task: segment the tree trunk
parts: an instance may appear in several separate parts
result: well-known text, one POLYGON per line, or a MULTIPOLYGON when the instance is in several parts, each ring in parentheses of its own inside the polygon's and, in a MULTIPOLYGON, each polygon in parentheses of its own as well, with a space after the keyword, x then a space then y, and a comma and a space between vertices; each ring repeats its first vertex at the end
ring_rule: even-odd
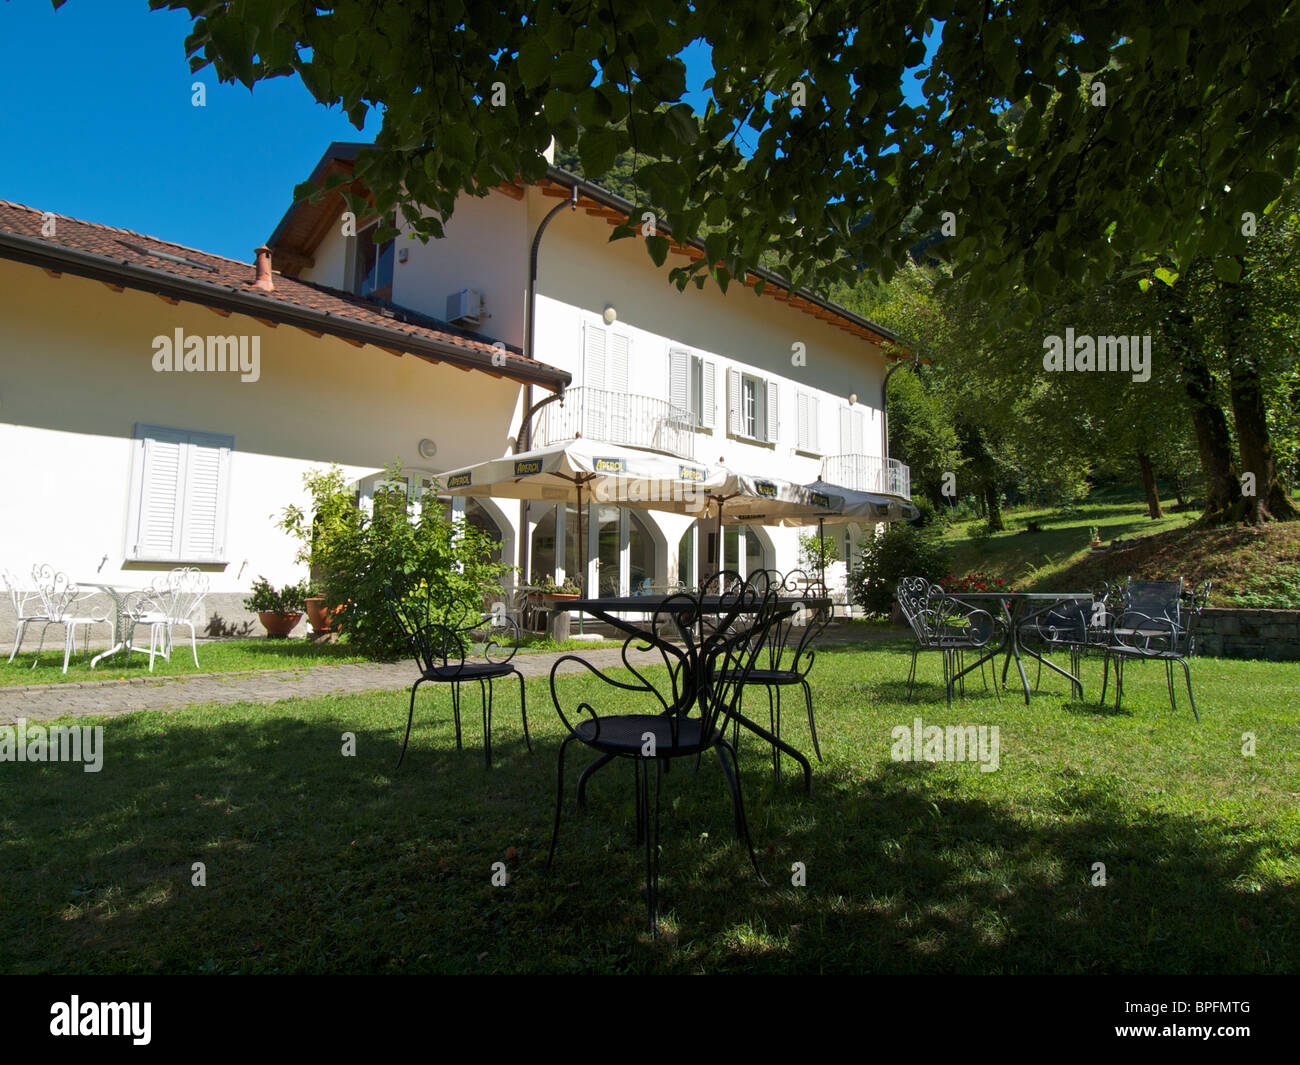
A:
POLYGON ((1225 322, 1225 348, 1229 357, 1230 377, 1230 397, 1234 416, 1243 483, 1241 487, 1245 516, 1253 525, 1272 520, 1292 521, 1300 519, 1300 513, 1290 499, 1277 475, 1274 449, 1267 425, 1267 413, 1260 381, 1256 353, 1259 341, 1254 333, 1248 295, 1240 284, 1219 283, 1225 322))
POLYGON ((1005 526, 1002 516, 998 489, 992 484, 986 484, 984 491, 988 517, 987 524, 990 531, 1005 531, 1005 526))
POLYGON ((1162 510, 1154 472, 1150 458, 1144 452, 1138 451, 1138 456, 1150 519, 1161 519, 1164 515, 1162 510))
POLYGON ((1186 392, 1192 405, 1192 419, 1200 462, 1204 476, 1206 496, 1204 510, 1200 523, 1206 525, 1230 524, 1241 520, 1242 504, 1239 481, 1236 475, 1233 459, 1231 435, 1225 414, 1216 397, 1216 384, 1204 355, 1204 341, 1196 334, 1191 315, 1183 301, 1185 292, 1160 289, 1162 298, 1166 304, 1165 327, 1167 338, 1181 363, 1186 392))

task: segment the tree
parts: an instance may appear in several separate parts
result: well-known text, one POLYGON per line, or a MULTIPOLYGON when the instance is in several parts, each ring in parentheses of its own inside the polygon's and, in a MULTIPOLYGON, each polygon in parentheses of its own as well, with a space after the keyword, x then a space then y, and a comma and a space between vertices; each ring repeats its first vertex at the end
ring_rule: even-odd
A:
POLYGON ((860 269, 887 281, 918 237, 948 223, 956 229, 944 249, 977 297, 999 299, 1020 286, 1048 295, 1064 283, 1107 277, 1117 265, 1171 250, 1181 268, 1196 256, 1243 252, 1235 220, 1244 212, 1262 213, 1294 170, 1300 135, 1295 68, 1300 49, 1300 7, 1286 3, 1036 0, 960 5, 948 0, 886 0, 868 6, 848 0, 776 0, 760 5, 714 0, 638 5, 508 0, 413 5, 397 0, 338 0, 327 7, 260 0, 150 0, 153 7, 187 10, 196 20, 186 44, 194 70, 213 64, 220 79, 246 84, 295 74, 322 105, 342 107, 359 129, 371 107, 383 110, 376 150, 358 157, 357 171, 382 214, 396 204, 417 234, 438 236, 460 193, 480 194, 503 181, 540 179, 550 139, 577 152, 587 177, 600 179, 626 150, 652 161, 636 169, 637 200, 663 211, 665 226, 644 242, 661 264, 670 250, 664 227, 683 240, 708 232, 705 258, 673 269, 679 286, 713 273, 721 286, 770 255, 797 284, 850 279, 860 269), (702 113, 687 104, 686 47, 707 44, 712 69, 702 113), (924 98, 908 101, 903 82, 916 78, 924 98))

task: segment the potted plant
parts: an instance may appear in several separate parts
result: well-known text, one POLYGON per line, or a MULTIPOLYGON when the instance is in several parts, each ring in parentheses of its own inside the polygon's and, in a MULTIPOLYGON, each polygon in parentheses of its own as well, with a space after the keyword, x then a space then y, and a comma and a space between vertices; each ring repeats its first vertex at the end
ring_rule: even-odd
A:
POLYGON ((1090 541, 1091 547, 1096 548, 1102 545, 1098 527, 1094 526, 1090 528, 1090 541))
POLYGON ((306 582, 288 585, 276 590, 262 575, 253 584, 251 594, 243 600, 245 608, 258 614, 262 624, 266 629, 269 638, 286 638, 302 617, 302 606, 308 590, 306 582))
POLYGON ((581 594, 579 586, 570 578, 566 576, 562 584, 557 585, 550 575, 545 575, 538 583, 536 587, 540 595, 545 599, 553 601, 561 600, 566 601, 576 600, 581 594))
POLYGON ((327 606, 328 600, 319 589, 312 587, 308 591, 303 603, 314 634, 328 633, 336 630, 336 617, 344 610, 344 605, 327 606))

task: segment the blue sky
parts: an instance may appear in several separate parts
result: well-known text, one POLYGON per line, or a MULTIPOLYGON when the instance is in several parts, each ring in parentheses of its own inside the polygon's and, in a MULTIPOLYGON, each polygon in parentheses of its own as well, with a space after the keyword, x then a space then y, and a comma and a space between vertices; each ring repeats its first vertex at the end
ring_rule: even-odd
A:
MULTIPOLYGON (((380 126, 373 111, 364 131, 357 131, 340 111, 319 106, 295 77, 259 83, 251 93, 242 86, 220 85, 210 69, 191 75, 183 48, 192 21, 182 12, 150 11, 145 0, 70 0, 56 13, 48 0, 4 0, 0 14, 0 198, 61 214, 133 230, 251 263, 254 248, 267 239, 292 200, 293 186, 306 179, 331 140, 371 140, 380 126), (196 79, 207 85, 206 107, 193 107, 191 86, 196 79)), ((694 89, 710 72, 707 49, 700 45, 687 51, 688 82, 694 89)), ((686 97, 698 109, 704 105, 701 92, 686 97)))

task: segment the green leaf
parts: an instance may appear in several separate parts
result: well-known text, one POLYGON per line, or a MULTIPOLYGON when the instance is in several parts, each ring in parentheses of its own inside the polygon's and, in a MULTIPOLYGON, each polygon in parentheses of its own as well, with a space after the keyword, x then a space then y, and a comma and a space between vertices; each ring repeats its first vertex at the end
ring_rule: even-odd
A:
POLYGON ((548 47, 538 37, 530 37, 520 50, 517 60, 517 67, 521 81, 526 89, 532 90, 542 85, 547 79, 551 70, 553 58, 548 47))
POLYGON ((646 238, 646 244, 650 255, 656 266, 663 267, 670 247, 669 240, 665 237, 658 235, 646 238))
POLYGON ((1226 257, 1220 256, 1213 259, 1213 269, 1216 276, 1220 281, 1234 285, 1240 281, 1242 269, 1240 260, 1234 257, 1226 257))
POLYGON ((583 131, 579 140, 578 150, 584 176, 591 180, 596 180, 607 172, 612 166, 617 156, 618 142, 617 134, 607 126, 583 131))
POLYGON ((699 138, 699 128, 691 106, 680 102, 667 110, 664 117, 668 130, 678 142, 687 145, 696 143, 699 138))

